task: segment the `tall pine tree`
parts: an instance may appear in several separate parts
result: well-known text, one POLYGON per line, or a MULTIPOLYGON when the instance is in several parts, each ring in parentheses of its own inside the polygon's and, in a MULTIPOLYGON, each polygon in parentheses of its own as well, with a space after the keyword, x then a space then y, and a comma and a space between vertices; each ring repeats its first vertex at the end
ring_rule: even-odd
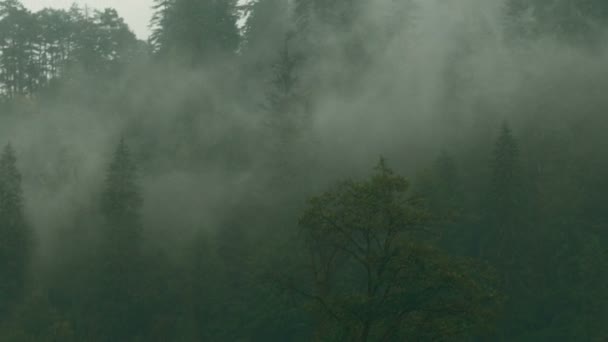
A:
POLYGON ((137 181, 137 170, 126 143, 122 139, 115 151, 106 175, 105 189, 102 195, 101 207, 104 220, 100 258, 98 305, 98 323, 103 330, 101 334, 111 340, 131 340, 143 334, 140 322, 145 316, 145 312, 140 311, 142 307, 141 292, 141 234, 140 211, 142 204, 142 199, 137 181))
POLYGON ((127 238, 130 244, 134 244, 139 237, 140 233, 140 211, 142 204, 142 200, 139 187, 137 183, 137 170, 127 145, 122 139, 115 151, 106 175, 105 190, 102 196, 102 212, 106 221, 107 228, 106 237, 112 239, 121 238, 119 239, 127 238))
POLYGON ((28 260, 30 253, 30 234, 27 227, 24 212, 23 196, 21 185, 21 176, 16 166, 16 155, 11 145, 7 145, 4 150, 0 159, 0 315, 6 314, 6 310, 20 298, 24 290, 27 270, 28 260))
POLYGON ((218 58, 224 58, 235 53, 240 43, 240 34, 237 26, 238 14, 236 0, 158 0, 155 7, 157 11, 152 22, 154 29, 151 40, 156 52, 162 56, 179 59, 182 63, 197 65, 218 58))
POLYGON ((489 213, 492 221, 504 224, 514 224, 519 216, 522 203, 521 174, 521 168, 517 143, 508 124, 504 123, 502 127, 501 133, 495 145, 492 163, 491 165, 492 173, 489 201, 489 213))

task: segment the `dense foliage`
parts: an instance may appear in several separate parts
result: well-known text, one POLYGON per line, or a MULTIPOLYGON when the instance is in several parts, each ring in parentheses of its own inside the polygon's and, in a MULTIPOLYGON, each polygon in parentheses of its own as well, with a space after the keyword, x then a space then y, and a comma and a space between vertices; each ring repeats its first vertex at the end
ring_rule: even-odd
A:
POLYGON ((7 144, 0 157, 0 341, 604 341, 608 336, 608 211, 603 198, 608 190, 605 129, 608 85, 607 46, 608 8, 602 0, 474 0, 457 4, 439 1, 285 0, 155 0, 149 42, 139 41, 114 9, 90 11, 84 8, 28 10, 17 0, 0 0, 0 142, 7 144))

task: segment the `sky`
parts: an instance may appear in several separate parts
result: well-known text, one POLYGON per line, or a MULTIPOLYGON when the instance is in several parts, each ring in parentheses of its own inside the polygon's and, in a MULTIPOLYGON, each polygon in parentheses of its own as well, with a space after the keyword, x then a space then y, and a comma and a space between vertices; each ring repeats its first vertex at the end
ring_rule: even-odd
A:
POLYGON ((137 36, 141 39, 146 39, 149 35, 150 31, 148 27, 149 22, 152 15, 152 10, 153 0, 21 0, 22 3, 31 10, 38 10, 46 7, 59 8, 69 8, 73 2, 83 6, 86 5, 95 9, 101 9, 110 7, 115 8, 128 24, 137 36))

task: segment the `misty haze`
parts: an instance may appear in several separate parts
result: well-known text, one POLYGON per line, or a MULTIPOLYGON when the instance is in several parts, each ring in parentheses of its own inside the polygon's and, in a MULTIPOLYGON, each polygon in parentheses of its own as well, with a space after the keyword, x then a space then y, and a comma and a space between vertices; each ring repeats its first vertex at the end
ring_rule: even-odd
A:
POLYGON ((608 0, 151 0, 150 37, 143 41, 141 20, 149 14, 80 6, 41 9, 19 0, 0 0, 0 341, 21 342, 366 341, 608 341, 608 136, 608 0))

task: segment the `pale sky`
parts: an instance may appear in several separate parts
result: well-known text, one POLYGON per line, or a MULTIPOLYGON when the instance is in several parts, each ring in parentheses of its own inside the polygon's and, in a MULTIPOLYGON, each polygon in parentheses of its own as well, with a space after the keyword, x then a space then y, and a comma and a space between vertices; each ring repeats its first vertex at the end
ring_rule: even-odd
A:
POLYGON ((22 3, 31 10, 38 10, 46 7, 57 8, 69 8, 74 2, 82 6, 87 5, 91 8, 97 9, 101 9, 109 7, 114 8, 118 11, 119 15, 123 17, 130 27, 137 35, 141 39, 146 39, 149 34, 148 24, 152 15, 152 10, 153 0, 21 0, 22 3))

